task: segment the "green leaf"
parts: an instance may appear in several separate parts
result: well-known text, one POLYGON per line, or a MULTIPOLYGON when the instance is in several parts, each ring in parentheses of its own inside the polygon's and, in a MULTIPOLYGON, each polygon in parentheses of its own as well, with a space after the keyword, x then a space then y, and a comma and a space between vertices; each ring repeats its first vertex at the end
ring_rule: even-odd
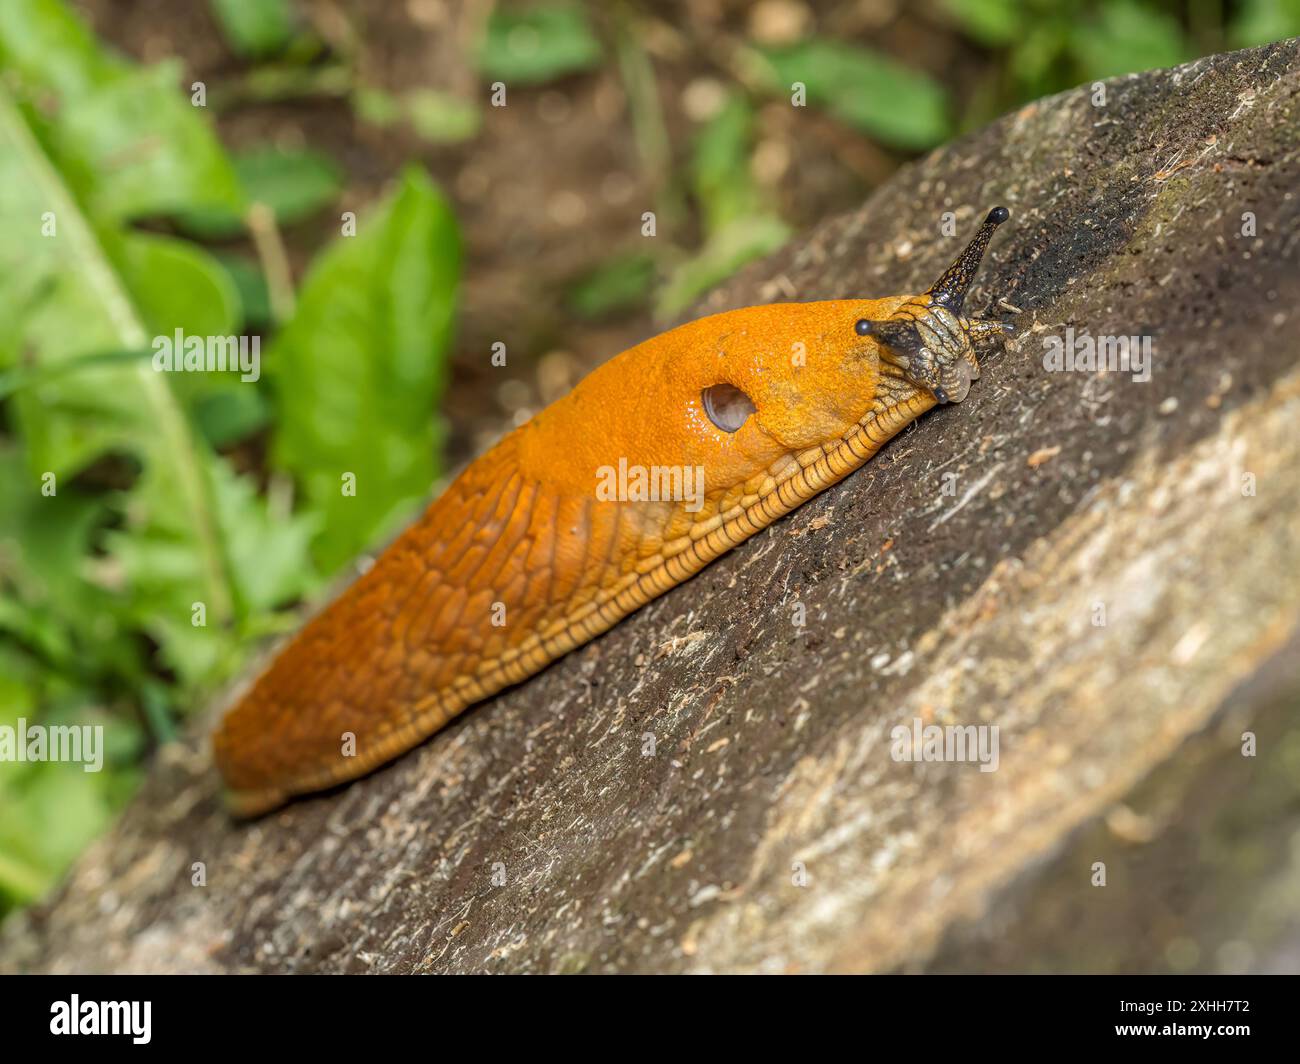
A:
POLYGON ((85 95, 120 75, 122 64, 100 48, 91 31, 59 0, 9 0, 0 5, 0 57, 15 76, 24 81, 36 84, 64 99, 85 95))
POLYGON ((78 671, 91 648, 109 643, 116 632, 107 597, 84 578, 92 534, 109 518, 109 506, 103 497, 83 494, 70 487, 53 496, 41 494, 26 468, 19 451, 8 447, 0 452, 0 629, 9 631, 18 641, 53 665, 78 671))
POLYGON ((132 777, 123 771, 86 773, 82 766, 56 762, 41 762, 18 766, 0 762, 0 804, 7 814, 0 821, 0 893, 12 903, 26 903, 38 898, 47 891, 81 850, 106 828, 125 797, 124 780, 132 777))
POLYGON ((1228 35, 1234 47, 1245 48, 1284 40, 1300 34, 1300 0, 1244 0, 1231 22, 1228 35))
POLYGON ((209 205, 237 210, 243 205, 238 183, 227 157, 209 125, 179 89, 179 63, 167 62, 152 68, 127 72, 87 96, 65 101, 51 146, 62 168, 78 177, 73 182, 94 215, 122 219, 172 214, 209 205))
MULTIPOLYGON (((85 705, 40 714, 41 725, 86 726, 101 728, 104 763, 99 771, 86 771, 84 765, 61 762, 0 762, 0 806, 6 814, 0 818, 0 912, 9 903, 26 903, 46 892, 84 846, 105 828, 135 785, 135 773, 121 765, 121 759, 139 747, 139 729, 85 705)), ((16 705, 0 686, 0 725, 15 727, 18 717, 35 718, 31 706, 16 705)), ((0 672, 8 664, 0 658, 0 672)))
POLYGON ((298 599, 314 586, 314 571, 303 562, 309 555, 310 544, 319 526, 319 517, 313 514, 295 515, 274 512, 271 506, 264 505, 251 478, 236 476, 226 463, 214 463, 211 467, 213 474, 213 494, 238 596, 245 614, 251 617, 267 614, 298 599))
POLYGON ((1030 28, 1013 48, 1010 57, 1010 70, 1020 87, 1023 98, 1032 98, 1053 91, 1060 86, 1062 71, 1069 72, 1074 69, 1069 57, 1069 48, 1072 34, 1068 22, 1045 21, 1030 28))
POLYGON ((234 252, 217 252, 214 257, 227 274, 237 293, 239 304, 242 310, 244 328, 259 331, 273 322, 273 317, 267 281, 261 267, 248 257, 234 252))
MULTIPOLYGON (((88 690, 62 683, 9 644, 0 641, 0 726, 14 727, 20 717, 39 724, 102 727, 104 761, 100 772, 86 772, 80 763, 0 761, 0 884, 0 916, 10 906, 35 900, 49 888, 86 843, 101 831, 127 798, 135 782, 135 773, 127 766, 138 758, 142 736, 133 722, 108 717, 88 690)), ((8 600, 0 595, 0 620, 8 600)), ((6 522, 0 510, 0 527, 6 522)))
POLYGON ((342 174, 336 163, 323 153, 307 149, 290 151, 272 147, 262 147, 236 156, 236 169, 249 201, 262 203, 270 207, 281 224, 291 224, 309 216, 334 200, 341 190, 342 174))
POLYGON ((427 495, 437 472, 442 429, 435 412, 444 384, 460 265, 460 238, 451 210, 421 170, 409 167, 387 202, 358 216, 358 236, 340 238, 320 256, 303 283, 295 315, 277 338, 267 363, 273 368, 279 414, 273 452, 277 465, 296 476, 310 504, 325 519, 314 546, 322 570, 331 572, 396 527, 427 495), (343 476, 355 474, 356 496, 343 495, 343 476))
POLYGON ((230 335, 241 316, 238 293, 231 278, 210 255, 192 244, 168 237, 131 232, 116 247, 116 262, 129 284, 136 308, 147 327, 156 334, 178 329, 192 336, 230 335))
POLYGON ((904 149, 921 150, 942 142, 952 132, 944 88, 929 76, 870 49, 825 39, 815 39, 791 46, 762 51, 774 71, 773 91, 789 96, 793 83, 805 84, 809 101, 884 143, 904 149))
POLYGON ((417 89, 398 97, 379 88, 360 86, 352 93, 352 106, 357 116, 366 123, 384 128, 405 120, 418 136, 432 143, 456 143, 473 137, 480 129, 482 118, 477 104, 454 95, 427 89, 417 89))
MULTIPOLYGON (((165 237, 132 233, 125 241, 117 259, 133 293, 141 315, 155 335, 173 336, 178 328, 187 337, 226 337, 234 335, 245 315, 234 278, 215 258, 190 243, 165 237)), ((265 423, 270 409, 256 382, 243 381, 243 369, 224 372, 178 373, 168 378, 173 391, 195 422, 204 440, 213 447, 227 446, 251 434, 265 423)), ((248 338, 247 347, 260 343, 260 339, 248 338)), ((260 356, 255 371, 260 375, 260 356)))
POLYGON ((485 35, 478 52, 478 70, 488 78, 501 80, 509 84, 540 84, 599 66, 602 56, 600 44, 593 34, 582 7, 563 4, 536 6, 521 10, 496 8, 489 17, 485 35))
MULTIPOLYGON (((133 505, 150 505, 155 511, 148 523, 108 538, 109 549, 121 566, 132 604, 132 619, 164 647, 168 663, 185 677, 224 676, 235 648, 208 631, 215 622, 211 602, 195 593, 204 586, 203 557, 193 549, 192 537, 173 498, 174 484, 148 470, 133 493, 133 505), (203 603, 206 626, 195 627, 195 603, 203 603)), ((233 609, 241 624, 277 607, 291 604, 314 585, 314 571, 305 561, 316 520, 308 516, 271 515, 249 479, 237 477, 225 462, 211 459, 201 467, 203 491, 214 509, 214 537, 221 547, 223 569, 229 576, 233 609)))
POLYGON ((706 238, 703 247, 689 259, 677 266, 660 292, 656 306, 661 316, 672 316, 747 263, 773 251, 789 238, 789 228, 767 205, 750 169, 754 112, 748 102, 737 93, 704 126, 694 140, 689 172, 692 190, 702 212, 706 238))
POLYGON ((351 100, 354 111, 363 122, 383 128, 390 126, 400 121, 403 115, 402 105, 396 97, 384 90, 360 85, 352 94, 351 100))
POLYGON ((1007 45, 1018 39, 1024 30, 1025 16, 1023 0, 943 0, 943 7, 953 19, 967 34, 980 43, 991 46, 1007 45))
POLYGON ((1181 28, 1176 19, 1162 12, 1129 0, 1108 0, 1101 8, 1099 20, 1077 26, 1070 43, 1086 79, 1101 79, 1150 69, 1177 65, 1186 58, 1187 51, 1181 28))
POLYGON ((99 351, 65 360, 51 365, 24 365, 0 373, 0 399, 7 398, 23 388, 30 388, 61 377, 78 374, 89 369, 153 359, 153 350, 140 351, 99 351))
MULTIPOLYGON (((25 271, 0 279, 0 307, 15 321, 14 340, 21 338, 35 382, 15 396, 15 406, 34 470, 70 475, 111 449, 136 451, 140 433, 155 436, 158 428, 141 399, 143 390, 170 404, 171 389, 152 369, 151 363, 119 351, 128 335, 137 351, 151 349, 153 336, 172 336, 177 328, 192 336, 229 335, 238 319, 237 295, 229 279, 201 249, 168 238, 143 234, 92 230, 73 202, 56 211, 60 220, 57 236, 14 242, 0 235, 0 269, 22 260, 25 271)), ((55 202, 46 197, 58 195, 58 176, 46 171, 47 184, 26 188, 35 204, 55 202)), ((179 391, 192 396, 213 382, 206 375, 179 376, 179 391)), ((35 207, 0 201, 0 219, 8 218, 35 207)))
POLYGON ((482 120, 477 105, 453 95, 429 90, 414 90, 406 95, 404 101, 407 115, 414 131, 424 139, 433 143, 455 143, 471 138, 477 133, 482 120))
POLYGON ((245 440, 268 426, 271 418, 271 408, 263 393, 255 388, 233 386, 196 397, 192 405, 192 413, 197 429, 212 448, 226 448, 245 440))
POLYGON ((760 194, 750 170, 753 118, 753 110, 740 94, 733 94, 721 110, 707 122, 695 139, 690 166, 692 188, 701 207, 706 232, 714 232, 741 218, 763 213, 760 194))
MULTIPOLYGON (((150 337, 106 248, 17 111, 0 89, 0 316, 8 325, 0 340, 10 351, 0 362, 52 369, 63 363, 110 351, 148 349, 150 337), (42 217, 51 219, 50 235, 43 235, 42 217)), ((27 443, 33 472, 72 473, 123 441, 130 426, 140 421, 138 388, 120 384, 138 379, 135 367, 108 365, 86 369, 19 392, 15 399, 17 422, 27 443)))
POLYGON ((645 305, 656 278, 656 267, 653 257, 643 253, 634 253, 613 258, 579 279, 571 288, 568 297, 570 305, 577 314, 584 318, 593 319, 645 305))
POLYGON ((34 103, 26 117, 69 186, 95 217, 118 220, 171 213, 200 206, 219 206, 239 211, 242 202, 236 176, 201 109, 193 107, 180 84, 180 64, 173 60, 150 68, 132 66, 101 49, 77 18, 59 0, 8 0, 0 6, 0 64, 12 73, 10 85, 20 99, 34 103))
POLYGON ((108 509, 103 499, 68 488, 53 496, 39 494, 29 479, 20 454, 12 448, 0 449, 0 586, 8 586, 29 601, 42 604, 61 599, 71 603, 86 587, 79 574, 90 543, 91 531, 106 518, 108 509))
POLYGON ((210 6, 222 30, 224 36, 236 53, 255 58, 268 56, 282 51, 293 37, 296 27, 295 13, 289 0, 210 0, 210 6))
POLYGON ((659 315, 670 317, 680 313, 700 295, 732 275, 744 265, 777 249, 789 238, 790 230, 779 218, 767 216, 736 219, 710 236, 702 250, 675 270, 660 294, 658 308, 659 315))
MULTIPOLYGON (((338 166, 326 155, 308 149, 289 151, 270 146, 261 146, 235 156, 235 168, 243 193, 240 202, 261 203, 270 207, 279 225, 291 225, 308 217, 336 199, 342 186, 342 175, 338 166)), ((238 235, 245 227, 242 214, 238 211, 211 209, 187 212, 180 220, 185 231, 203 239, 222 239, 238 235)))

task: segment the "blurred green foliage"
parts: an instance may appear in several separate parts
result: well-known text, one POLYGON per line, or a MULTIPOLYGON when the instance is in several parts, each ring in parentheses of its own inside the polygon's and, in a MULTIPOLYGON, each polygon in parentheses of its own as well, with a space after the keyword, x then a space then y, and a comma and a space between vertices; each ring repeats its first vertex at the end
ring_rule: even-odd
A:
POLYGON ((583 318, 593 319, 628 311, 643 304, 656 279, 656 266, 654 258, 647 253, 631 252, 609 260, 575 280, 569 290, 569 304, 574 313, 583 318))
POLYGON ((398 96, 379 89, 361 86, 352 95, 353 106, 360 119, 374 126, 386 127, 405 122, 421 138, 434 144, 455 143, 471 138, 480 130, 481 112, 477 104, 446 93, 429 90, 413 90, 398 96))
POLYGON ((956 25, 981 44, 1006 51, 1005 66, 997 72, 1002 82, 997 92, 978 101, 968 112, 967 123, 982 121, 990 109, 998 110, 1084 82, 1182 62, 1195 52, 1187 30, 1171 12, 1171 6, 1142 0, 1104 0, 1100 4, 1081 0, 944 0, 944 7, 956 25))
MULTIPOLYGON (((329 157, 309 149, 289 150, 263 144, 251 150, 233 154, 233 163, 236 176, 243 190, 245 202, 257 202, 270 207, 279 225, 290 225, 311 217, 336 200, 341 190, 342 176, 340 169, 329 157)), ((238 236, 245 231, 245 222, 240 210, 228 206, 200 208, 179 212, 176 220, 185 234, 206 240, 220 240, 238 236)))
POLYGON ((296 16, 292 0, 210 0, 210 6, 233 50, 240 56, 263 57, 282 51, 291 41, 298 27, 296 16))
MULTIPOLYGON (((701 242, 690 252, 660 244, 653 255, 622 248, 614 250, 606 269, 588 272, 575 279, 569 300, 591 317, 651 305, 661 317, 671 317, 741 266, 781 245, 788 232, 752 178, 755 145, 753 107, 771 99, 789 104, 800 89, 808 107, 819 109, 880 146, 905 156, 933 147, 960 130, 975 128, 1025 102, 1098 79, 1180 63, 1198 54, 1270 42, 1300 33, 1300 0, 1032 0, 939 0, 931 9, 907 9, 906 20, 926 22, 924 40, 946 30, 964 44, 977 76, 971 86, 960 92, 930 65, 927 53, 897 59, 875 46, 835 39, 817 31, 817 18, 809 19, 803 39, 774 46, 745 40, 732 53, 750 75, 729 99, 721 114, 704 122, 664 199, 670 206, 677 190, 689 199, 701 224, 701 242), (744 201, 740 209, 725 208, 726 223, 719 221, 719 196, 744 201)), ((808 5, 818 13, 838 6, 808 5)))
POLYGON ((1300 33, 1300 0, 1243 0, 1227 27, 1228 43, 1233 47, 1244 48, 1282 40, 1300 33))
POLYGON ((675 267, 658 295, 657 310, 667 318, 682 311, 699 296, 746 264, 775 250, 788 238, 789 228, 767 204, 749 166, 753 147, 754 109, 748 100, 735 92, 696 135, 686 167, 688 187, 698 208, 705 238, 702 247, 675 267))
POLYGON ((544 83, 565 75, 594 68, 601 63, 602 49, 583 8, 569 4, 542 4, 536 6, 515 8, 497 7, 492 10, 478 53, 478 70, 489 79, 498 79, 510 85, 527 85, 544 83))
MULTIPOLYGON (((345 203, 343 168, 321 151, 267 144, 225 149, 173 61, 142 67, 100 44, 62 0, 4 0, 0 5, 0 357, 0 721, 105 725, 108 760, 101 774, 73 765, 0 763, 0 911, 40 895, 134 789, 142 757, 245 664, 259 637, 295 626, 304 603, 358 553, 379 544, 414 512, 441 471, 442 424, 435 412, 442 397, 463 251, 452 210, 421 169, 407 168, 381 203, 345 203), (235 374, 154 372, 151 342, 180 328, 190 336, 265 336, 262 379, 243 384, 235 374), (280 250, 279 227, 321 225, 336 234, 293 292, 280 250)), ((640 162, 656 195, 657 239, 630 238, 568 286, 566 307, 583 318, 652 311, 669 318, 746 263, 780 246, 790 231, 755 163, 772 107, 789 107, 798 87, 809 107, 899 162, 1027 101, 1083 82, 1300 34, 1300 0, 940 0, 899 14, 911 32, 837 38, 830 28, 851 4, 815 3, 795 37, 753 39, 742 13, 709 31, 672 29, 652 53, 646 26, 663 17, 652 4, 503 1, 491 7, 471 56, 482 89, 499 79, 515 94, 598 72, 621 81, 640 162), (713 107, 692 109, 691 134, 671 145, 664 111, 679 83, 659 75, 665 63, 724 86, 713 107)), ((370 84, 357 39, 321 31, 296 0, 207 0, 216 25, 244 69, 209 88, 214 108, 325 96, 342 99, 364 126, 409 131, 433 150, 472 142, 484 126, 487 96, 370 84)))
MULTIPOLYGON (((65 764, 0 762, 0 908, 38 896, 130 791, 142 749, 171 735, 174 721, 241 668, 258 637, 293 625, 296 605, 359 550, 393 531, 418 507, 440 470, 438 407, 459 273, 459 235, 449 207, 422 171, 409 170, 383 204, 355 206, 355 236, 339 235, 311 270, 288 320, 274 321, 265 273, 275 264, 229 250, 219 257, 167 228, 207 237, 241 238, 254 203, 284 226, 316 215, 340 198, 339 168, 319 154, 260 147, 230 158, 204 114, 180 88, 176 64, 139 68, 103 48, 61 0, 6 0, 0 17, 0 318, 0 597, 0 722, 107 724, 108 764, 102 774, 65 764), (153 368, 154 337, 230 337, 263 328, 273 332, 261 381, 247 384, 231 373, 160 373, 153 368), (269 425, 276 429, 262 484, 222 454, 269 425), (357 498, 344 498, 338 485, 343 473, 356 474, 357 498)), ((241 23, 252 52, 270 48, 262 29, 241 23)))
POLYGON ((409 168, 397 190, 357 237, 335 245, 319 257, 304 281, 294 317, 278 335, 267 357, 280 399, 273 450, 275 466, 293 473, 312 512, 324 519, 313 542, 314 555, 325 571, 333 571, 399 525, 428 490, 438 474, 442 440, 441 423, 429 417, 442 393, 445 376, 444 360, 430 355, 448 350, 461 254, 456 224, 449 208, 420 170, 409 168), (340 478, 344 471, 356 477, 357 496, 343 494, 340 478))
POLYGON ((765 49, 762 53, 773 69, 773 90, 781 93, 797 82, 806 87, 808 102, 820 107, 883 144, 904 149, 925 149, 943 141, 950 133, 949 101, 942 85, 928 75, 866 47, 817 38, 786 47, 765 49))

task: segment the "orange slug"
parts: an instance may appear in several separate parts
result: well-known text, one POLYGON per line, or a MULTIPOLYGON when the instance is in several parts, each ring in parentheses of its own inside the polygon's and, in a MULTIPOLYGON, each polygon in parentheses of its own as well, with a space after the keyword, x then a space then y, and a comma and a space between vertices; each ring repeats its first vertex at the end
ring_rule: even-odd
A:
POLYGON ((620 353, 473 462, 377 560, 373 566, 291 640, 224 719, 214 737, 215 755, 234 813, 256 816, 296 796, 359 777, 417 745, 467 708, 578 647, 866 462, 895 432, 938 403, 962 401, 979 370, 975 346, 1011 327, 963 316, 963 300, 995 229, 1009 214, 1002 206, 991 211, 966 249, 924 295, 764 305, 722 313, 683 325, 620 353))

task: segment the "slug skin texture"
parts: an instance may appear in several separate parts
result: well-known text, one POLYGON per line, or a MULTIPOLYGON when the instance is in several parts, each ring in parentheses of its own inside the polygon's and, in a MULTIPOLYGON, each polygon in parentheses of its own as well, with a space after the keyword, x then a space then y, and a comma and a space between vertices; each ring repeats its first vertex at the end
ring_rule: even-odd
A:
POLYGON ((866 462, 895 433, 941 400, 959 401, 978 374, 975 346, 1008 327, 961 317, 962 299, 994 229, 1008 214, 1001 207, 991 212, 974 241, 929 292, 916 296, 756 306, 702 318, 620 353, 472 463, 353 585, 295 635, 224 719, 214 737, 215 756, 234 813, 260 815, 289 799, 364 775, 428 738, 458 713, 581 645, 866 462), (627 488, 629 473, 670 477, 677 497, 647 499, 634 490, 610 499, 609 485, 627 488), (733 432, 718 410, 745 413, 753 408, 733 432))

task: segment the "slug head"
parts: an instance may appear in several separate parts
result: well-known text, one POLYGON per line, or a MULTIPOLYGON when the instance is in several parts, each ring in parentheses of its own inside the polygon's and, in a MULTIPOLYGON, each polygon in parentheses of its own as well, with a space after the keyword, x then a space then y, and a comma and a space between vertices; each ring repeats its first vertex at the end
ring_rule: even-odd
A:
POLYGON ((873 337, 880 346, 882 375, 896 377, 916 388, 928 390, 939 403, 960 402, 968 393, 971 381, 980 377, 974 343, 989 335, 1013 331, 1011 326, 999 322, 965 318, 962 313, 967 291, 981 263, 995 229, 1010 216, 1005 206, 991 210, 968 246, 927 292, 904 303, 887 319, 876 321, 864 318, 855 323, 857 335, 873 337))

